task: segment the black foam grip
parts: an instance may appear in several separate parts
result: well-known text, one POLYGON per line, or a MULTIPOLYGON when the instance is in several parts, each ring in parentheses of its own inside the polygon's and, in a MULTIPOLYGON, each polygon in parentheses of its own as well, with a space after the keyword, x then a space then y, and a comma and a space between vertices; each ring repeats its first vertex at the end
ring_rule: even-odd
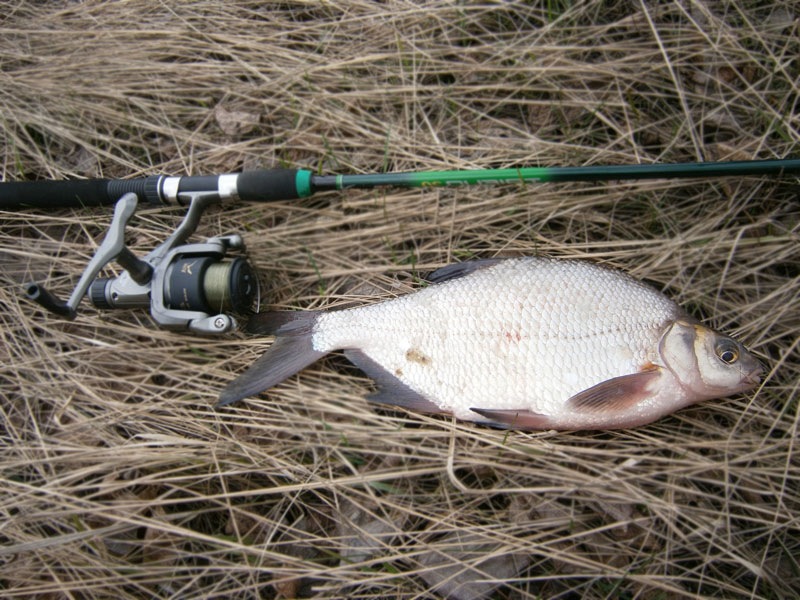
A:
POLYGON ((6 182, 0 183, 0 209, 7 210, 26 208, 37 208, 52 209, 70 207, 83 207, 113 205, 124 194, 130 192, 136 193, 140 199, 158 203, 157 186, 158 176, 144 178, 124 180, 97 179, 52 181, 6 182))
POLYGON ((291 169, 276 169, 272 170, 257 170, 245 171, 238 175, 236 188, 240 199, 244 201, 269 201, 288 200, 300 198, 297 188, 296 180, 298 171, 291 169))
POLYGON ((108 186, 109 180, 103 179, 87 180, 12 182, 0 183, 0 208, 6 210, 24 208, 46 208, 50 209, 68 207, 96 206, 113 204, 118 198, 110 199, 108 193, 108 186))

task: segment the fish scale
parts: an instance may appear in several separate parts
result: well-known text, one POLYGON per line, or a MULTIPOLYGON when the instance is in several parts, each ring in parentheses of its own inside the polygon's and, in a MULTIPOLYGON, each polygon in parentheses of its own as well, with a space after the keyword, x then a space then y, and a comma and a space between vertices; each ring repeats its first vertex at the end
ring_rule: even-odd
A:
POLYGON ((450 413, 461 419, 518 427, 574 429, 623 427, 645 423, 697 401, 751 388, 763 369, 740 343, 694 323, 671 299, 626 274, 585 261, 530 257, 469 262, 444 268, 430 276, 434 283, 416 292, 387 301, 344 310, 291 313, 277 318, 274 313, 254 317, 255 329, 278 336, 273 347, 222 394, 222 404, 271 387, 330 351, 340 350, 380 384, 374 400, 421 411, 450 413), (735 350, 738 365, 722 364, 720 346, 735 350))

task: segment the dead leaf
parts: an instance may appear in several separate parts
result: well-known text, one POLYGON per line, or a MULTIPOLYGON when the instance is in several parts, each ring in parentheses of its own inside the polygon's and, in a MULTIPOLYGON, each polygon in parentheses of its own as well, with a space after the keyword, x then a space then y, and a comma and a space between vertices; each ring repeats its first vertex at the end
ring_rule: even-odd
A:
POLYGON ((419 575, 436 591, 445 597, 454 600, 481 600, 489 597, 504 581, 515 577, 530 564, 529 554, 517 553, 503 553, 483 536, 470 532, 455 532, 437 540, 437 549, 429 551, 420 557, 420 563, 426 567, 419 575))
POLYGON ((375 557, 399 528, 399 525, 377 517, 375 513, 369 511, 353 503, 347 502, 342 508, 341 515, 336 526, 336 534, 341 544, 340 554, 342 564, 351 564, 365 561, 375 557))
POLYGON ((217 104, 214 110, 214 115, 217 123, 223 132, 227 135, 232 137, 251 132, 259 125, 261 116, 259 112, 248 110, 241 108, 228 108, 221 104, 217 104))
POLYGON ((272 584, 275 589, 278 598, 289 600, 296 598, 300 588, 301 580, 298 578, 294 578, 278 582, 272 584))
MULTIPOLYGON (((150 525, 146 528, 142 550, 142 559, 144 563, 159 562, 174 562, 177 558, 176 548, 177 544, 173 534, 159 527, 150 525)), ((160 506, 153 506, 151 509, 151 516, 153 520, 166 522, 167 518, 166 511, 160 506)))

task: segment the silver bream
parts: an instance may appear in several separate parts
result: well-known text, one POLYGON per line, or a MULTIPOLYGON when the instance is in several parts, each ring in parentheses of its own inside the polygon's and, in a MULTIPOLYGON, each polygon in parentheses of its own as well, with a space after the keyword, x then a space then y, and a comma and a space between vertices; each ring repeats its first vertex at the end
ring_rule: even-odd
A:
POLYGON ((277 336, 265 354, 221 393, 221 406, 272 387, 333 350, 344 349, 346 357, 375 380, 380 388, 370 399, 416 411, 451 414, 460 419, 522 429, 603 429, 631 427, 649 423, 678 409, 707 399, 724 397, 753 388, 760 380, 764 368, 740 342, 702 326, 667 297, 624 273, 585 261, 532 258, 494 259, 455 264, 436 271, 429 278, 433 284, 414 293, 376 304, 343 310, 308 312, 271 312, 254 316, 249 326, 252 332, 277 336))

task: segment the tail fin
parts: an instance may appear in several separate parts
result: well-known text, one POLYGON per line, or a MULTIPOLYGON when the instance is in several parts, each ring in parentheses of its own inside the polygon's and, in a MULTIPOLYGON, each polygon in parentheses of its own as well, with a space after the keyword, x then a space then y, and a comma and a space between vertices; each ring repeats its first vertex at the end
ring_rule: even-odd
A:
POLYGON ((319 313, 315 312, 274 312, 255 315, 247 326, 248 331, 275 335, 276 339, 266 352, 243 373, 228 385, 221 394, 217 406, 223 406, 271 388, 314 362, 327 353, 314 350, 312 338, 314 324, 319 313))

